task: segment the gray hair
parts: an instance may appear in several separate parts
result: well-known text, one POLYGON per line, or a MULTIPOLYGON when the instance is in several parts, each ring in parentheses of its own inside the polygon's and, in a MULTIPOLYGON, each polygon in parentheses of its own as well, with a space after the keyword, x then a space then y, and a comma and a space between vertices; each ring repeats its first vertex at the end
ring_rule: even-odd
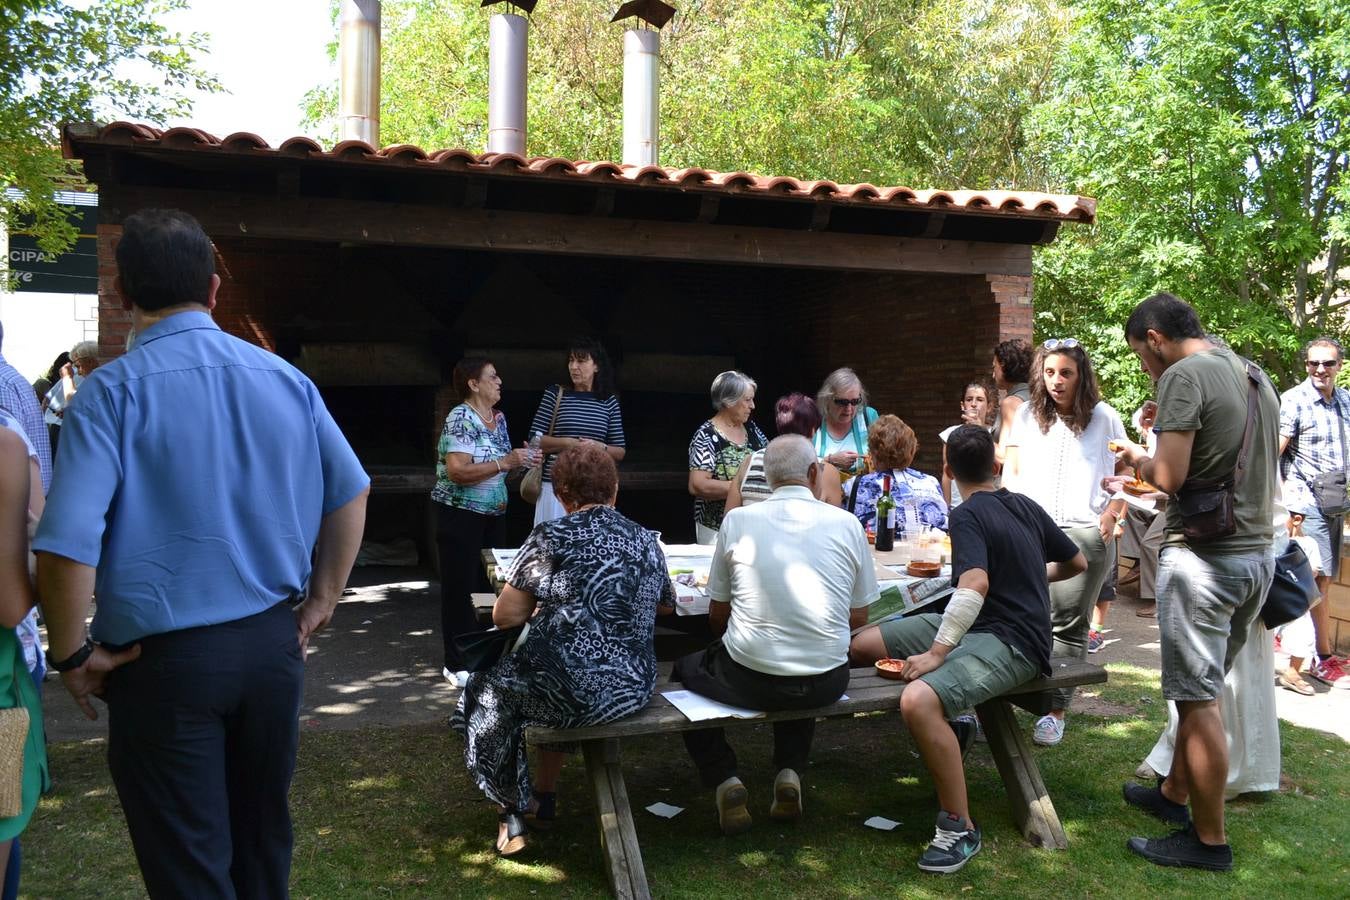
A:
POLYGON ((813 447, 808 439, 800 435, 787 434, 779 436, 770 441, 764 453, 764 477, 772 490, 787 482, 808 483, 810 466, 819 463, 813 447))
POLYGON ((832 399, 842 391, 856 387, 860 390, 861 406, 865 409, 868 405, 868 393, 857 375, 851 368, 841 367, 827 375, 816 395, 816 402, 822 418, 827 417, 832 399))
POLYGON ((85 358, 97 358, 99 349, 97 342, 88 340, 78 342, 74 345, 70 353, 72 361, 76 359, 85 358))
POLYGON ((747 392, 755 390, 757 385, 753 378, 737 370, 729 370, 721 373, 713 380, 711 387, 711 400, 713 408, 718 411, 732 406, 743 398, 747 392))

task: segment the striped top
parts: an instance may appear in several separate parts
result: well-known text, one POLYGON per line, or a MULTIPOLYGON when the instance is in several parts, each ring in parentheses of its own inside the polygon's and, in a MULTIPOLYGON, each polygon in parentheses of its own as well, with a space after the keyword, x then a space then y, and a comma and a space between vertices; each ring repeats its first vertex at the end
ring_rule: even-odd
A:
POLYGON ((747 469, 740 486, 742 506, 748 506, 766 499, 772 495, 772 490, 768 485, 764 470, 764 450, 756 450, 749 458, 747 469))
MULTIPOLYGON (((551 433, 554 437, 586 438, 616 447, 626 446, 618 398, 613 396, 602 402, 591 392, 579 392, 568 389, 564 392, 556 423, 551 433)), ((560 386, 554 385, 545 391, 529 428, 529 435, 548 434, 560 386)), ((545 482, 551 482, 551 470, 558 454, 549 454, 545 460, 543 478, 545 482)))

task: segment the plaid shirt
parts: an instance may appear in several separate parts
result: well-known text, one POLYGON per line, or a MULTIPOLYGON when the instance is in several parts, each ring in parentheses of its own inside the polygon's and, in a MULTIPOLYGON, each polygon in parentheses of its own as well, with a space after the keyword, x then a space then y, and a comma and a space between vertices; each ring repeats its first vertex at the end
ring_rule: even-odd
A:
POLYGON ((1334 389, 1332 400, 1327 402, 1309 379, 1282 394, 1279 436, 1289 438, 1289 444, 1280 461, 1281 476, 1284 480, 1284 504, 1290 510, 1296 512, 1315 512, 1318 508, 1310 486, 1314 478, 1320 474, 1347 468, 1341 440, 1350 447, 1350 430, 1350 391, 1339 387, 1334 389))
POLYGON ((44 495, 50 486, 52 462, 48 431, 32 385, 0 355, 0 408, 19 421, 38 455, 44 495))

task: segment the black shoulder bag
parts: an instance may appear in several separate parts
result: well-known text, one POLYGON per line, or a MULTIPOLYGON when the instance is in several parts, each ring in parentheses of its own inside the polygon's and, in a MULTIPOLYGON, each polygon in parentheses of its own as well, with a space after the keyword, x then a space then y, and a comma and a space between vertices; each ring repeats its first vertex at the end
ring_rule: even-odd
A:
POLYGON ((1347 483, 1345 441, 1345 425, 1342 415, 1339 397, 1333 388, 1333 401, 1337 415, 1339 442, 1342 458, 1342 465, 1339 470, 1323 473, 1315 477, 1310 486, 1316 503, 1323 516, 1332 517, 1344 515, 1350 508, 1350 498, 1347 498, 1347 483))
POLYGON ((1247 414, 1241 447, 1233 473, 1222 478, 1200 479, 1187 479, 1174 496, 1182 519, 1184 537, 1188 543, 1202 544, 1235 534, 1237 527, 1234 507, 1236 490, 1245 477, 1252 433, 1254 426, 1260 370, 1248 360, 1245 364, 1248 383, 1247 414))
POLYGON ((1273 580, 1259 612, 1266 628, 1274 629, 1302 616, 1320 595, 1311 564, 1306 554, 1297 542, 1291 539, 1286 546, 1284 552, 1276 557, 1273 580))

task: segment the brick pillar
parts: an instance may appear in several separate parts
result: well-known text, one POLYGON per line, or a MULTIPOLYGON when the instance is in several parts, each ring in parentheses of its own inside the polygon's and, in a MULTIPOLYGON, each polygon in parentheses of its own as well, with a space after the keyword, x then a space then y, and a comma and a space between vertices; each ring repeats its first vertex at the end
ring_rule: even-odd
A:
POLYGON ((122 225, 99 224, 96 229, 98 272, 98 338, 100 364, 110 362, 124 353, 127 337, 131 330, 131 313, 122 307, 122 300, 115 287, 117 272, 115 257, 116 244, 122 233, 122 225))

